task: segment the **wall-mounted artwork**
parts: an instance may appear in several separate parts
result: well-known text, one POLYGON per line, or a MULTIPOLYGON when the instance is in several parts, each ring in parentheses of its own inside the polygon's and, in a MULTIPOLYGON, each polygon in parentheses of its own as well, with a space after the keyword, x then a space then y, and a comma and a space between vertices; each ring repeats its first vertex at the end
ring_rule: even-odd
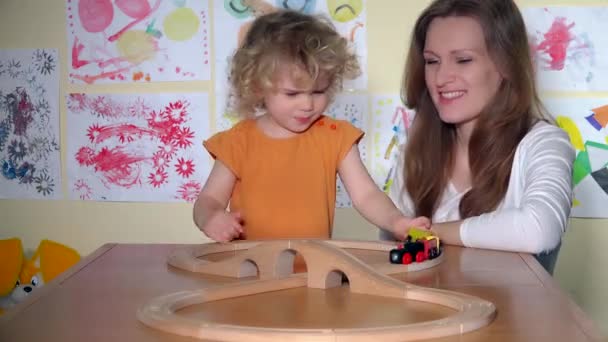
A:
POLYGON ((67 0, 67 28, 69 56, 68 61, 68 72, 70 83, 95 83, 173 81, 210 80, 210 43, 208 37, 209 19, 208 2, 203 0, 67 0))
POLYGON ((210 161, 200 143, 209 135, 207 94, 172 94, 134 95, 86 94, 74 93, 67 96, 68 119, 67 124, 67 153, 66 158, 70 195, 72 199, 112 201, 179 201, 194 202, 210 170, 210 161))
POLYGON ((604 218, 608 217, 608 98, 556 98, 545 100, 545 105, 556 119, 558 125, 568 133, 571 141, 577 153, 573 169, 573 176, 574 196, 571 217, 589 217, 604 218))
POLYGON ((523 12, 531 41, 531 46, 534 56, 540 90, 577 91, 608 91, 608 38, 604 32, 608 32, 608 7, 574 7, 560 6, 558 7, 545 7, 525 8, 523 12))
POLYGON ((411 124, 415 114, 413 110, 406 108, 397 94, 391 95, 376 95, 372 97, 372 104, 370 117, 371 123, 371 128, 369 132, 372 148, 369 154, 370 166, 370 172, 376 183, 380 187, 387 193, 390 186, 397 160, 400 154, 400 146, 406 142, 407 132, 411 124))
POLYGON ((57 51, 50 49, 0 50, 0 162, 2 170, 0 177, 0 198, 55 199, 61 198, 62 192, 60 157, 59 104, 59 63, 57 51))

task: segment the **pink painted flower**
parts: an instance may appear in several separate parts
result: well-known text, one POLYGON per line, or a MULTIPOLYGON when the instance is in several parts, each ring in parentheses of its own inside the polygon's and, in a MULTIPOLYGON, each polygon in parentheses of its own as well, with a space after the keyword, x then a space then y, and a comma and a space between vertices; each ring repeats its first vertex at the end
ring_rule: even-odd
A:
POLYGON ((80 165, 89 166, 93 164, 93 160, 95 156, 95 154, 94 150, 89 147, 81 147, 75 155, 75 158, 80 165))
POLYGON ((170 143, 168 143, 158 147, 158 150, 162 155, 165 159, 172 159, 177 150, 177 148, 174 144, 170 143))
POLYGON ((178 124, 184 122, 186 118, 187 114, 187 109, 189 105, 187 101, 178 100, 178 101, 170 103, 169 105, 165 107, 165 111, 167 118, 173 122, 178 124))
POLYGON ((178 158, 176 165, 175 163, 176 172, 183 177, 186 178, 190 177, 194 172, 195 171, 195 167, 194 162, 190 159, 178 158))
POLYGON ((163 152, 164 151, 158 151, 153 154, 153 158, 154 168, 164 170, 169 164, 169 158, 167 158, 163 152))
POLYGON ((194 137, 194 132, 189 129, 191 128, 187 127, 183 127, 185 128, 178 128, 174 134, 174 138, 176 143, 180 148, 184 148, 188 147, 192 145, 192 140, 194 137))
POLYGON ((79 194, 78 195, 81 200, 87 200, 91 199, 92 191, 91 187, 86 183, 84 179, 79 179, 75 182, 74 187, 74 191, 79 194))
POLYGON ((87 136, 91 142, 95 142, 102 131, 102 129, 99 124, 93 124, 87 128, 87 136))
POLYGON ((124 108, 120 104, 116 103, 110 99, 103 96, 99 96, 90 102, 90 107, 93 113, 99 117, 106 118, 117 118, 121 117, 123 112, 124 112, 124 108))
POLYGON ((167 125, 168 121, 166 120, 165 119, 165 113, 162 111, 158 112, 153 110, 154 111, 149 112, 147 119, 146 118, 149 127, 152 128, 163 128, 167 125))
POLYGON ((75 113, 82 112, 88 105, 88 99, 86 94, 80 93, 71 93, 73 94, 69 94, 67 101, 67 106, 70 111, 75 113))
POLYGON ((147 113, 150 109, 146 103, 145 102, 143 98, 138 97, 133 103, 128 106, 128 110, 131 116, 134 117, 145 117, 145 113, 147 113))
POLYGON ((155 173, 150 173, 148 177, 149 181, 148 183, 152 185, 156 188, 161 186, 162 184, 167 183, 168 179, 168 175, 165 171, 158 169, 155 173))
POLYGON ((176 199, 180 199, 191 203, 195 201, 202 187, 201 183, 194 181, 189 181, 189 182, 182 184, 179 188, 175 197, 176 199))

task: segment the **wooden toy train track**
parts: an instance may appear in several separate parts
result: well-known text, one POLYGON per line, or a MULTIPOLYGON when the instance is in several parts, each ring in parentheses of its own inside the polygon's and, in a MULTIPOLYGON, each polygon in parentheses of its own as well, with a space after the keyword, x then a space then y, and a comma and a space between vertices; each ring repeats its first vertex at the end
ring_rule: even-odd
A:
POLYGON ((443 256, 429 261, 407 265, 390 264, 388 260, 380 264, 367 264, 344 249, 363 249, 387 252, 394 248, 394 244, 377 242, 322 240, 274 240, 270 241, 239 242, 224 244, 210 244, 176 250, 169 258, 169 265, 189 271, 238 278, 258 275, 257 279, 192 291, 182 291, 154 298, 138 310, 137 316, 140 321, 153 328, 175 334, 209 340, 228 341, 368 341, 373 338, 385 341, 405 341, 439 337, 460 334, 478 329, 490 323, 496 315, 496 308, 492 303, 473 296, 450 291, 412 285, 387 276, 391 274, 419 270, 435 266, 442 261, 443 256), (323 289, 341 286, 343 274, 349 279, 350 292, 425 302, 453 309, 455 314, 439 319, 417 323, 367 328, 325 328, 297 329, 247 326, 232 324, 223 324, 176 315, 176 312, 190 306, 225 299, 299 287, 323 289), (308 273, 293 273, 294 259, 297 251, 305 259, 308 273), (232 255, 215 263, 200 258, 206 255, 225 252, 232 255))

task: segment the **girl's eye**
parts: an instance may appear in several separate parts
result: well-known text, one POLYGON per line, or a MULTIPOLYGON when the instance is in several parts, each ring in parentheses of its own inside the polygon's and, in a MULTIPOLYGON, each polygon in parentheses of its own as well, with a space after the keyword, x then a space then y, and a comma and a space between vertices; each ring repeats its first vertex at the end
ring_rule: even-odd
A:
POLYGON ((294 97, 298 95, 298 93, 290 92, 285 93, 285 95, 289 97, 294 97))
POLYGON ((470 58, 462 58, 457 60, 457 62, 460 64, 465 64, 470 62, 473 60, 470 58))
POLYGON ((317 95, 325 94, 326 91, 324 90, 319 90, 312 92, 317 95))
POLYGON ((433 64, 437 64, 438 62, 438 60, 434 59, 425 59, 425 64, 429 65, 433 64))

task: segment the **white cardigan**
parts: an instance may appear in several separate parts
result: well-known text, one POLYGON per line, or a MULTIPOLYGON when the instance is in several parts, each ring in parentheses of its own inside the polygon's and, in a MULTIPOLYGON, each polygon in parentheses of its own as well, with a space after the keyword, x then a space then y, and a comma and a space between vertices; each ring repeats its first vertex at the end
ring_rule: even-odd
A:
MULTIPOLYGON (((495 211, 465 219, 460 227, 460 236, 465 246, 472 247, 533 253, 549 252, 557 247, 566 228, 571 206, 572 192, 571 176, 575 152, 566 133, 559 128, 544 122, 538 122, 526 135, 518 145, 514 158, 507 192, 503 200, 495 211)), ((439 206, 433 216, 432 221, 438 223, 460 220, 459 202, 466 191, 459 193, 450 182, 443 195, 439 206)), ((403 170, 404 158, 399 158, 393 182, 389 194, 392 200, 405 215, 414 216, 413 204, 407 192, 402 190, 404 182, 403 170)))

